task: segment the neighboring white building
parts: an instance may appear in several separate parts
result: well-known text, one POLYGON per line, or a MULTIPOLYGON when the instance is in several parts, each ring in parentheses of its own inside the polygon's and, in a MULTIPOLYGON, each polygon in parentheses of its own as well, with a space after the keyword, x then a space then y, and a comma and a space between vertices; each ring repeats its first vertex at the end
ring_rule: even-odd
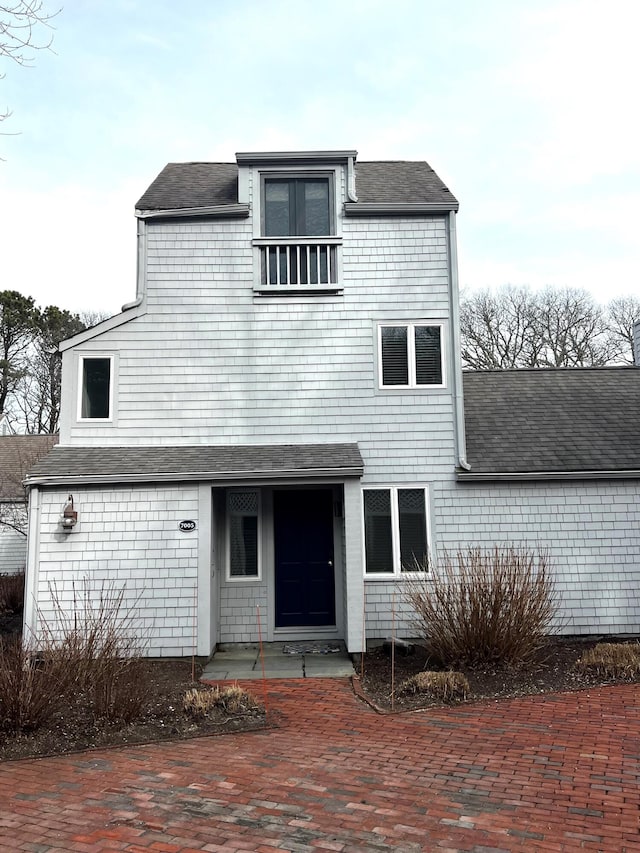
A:
POLYGON ((558 572, 566 633, 640 632, 639 440, 622 427, 640 395, 640 371, 632 368, 609 371, 607 406, 617 414, 605 424, 596 417, 601 380, 588 389, 590 371, 539 371, 534 374, 584 378, 537 385, 526 375, 467 375, 469 459, 466 451, 463 382, 459 353, 455 198, 426 162, 358 162, 354 151, 237 154, 237 162, 168 164, 137 204, 139 269, 136 299, 119 314, 63 343, 61 444, 33 469, 28 480, 31 491, 26 626, 37 631, 37 609, 51 616, 51 584, 63 602, 72 598, 72 584, 89 577, 97 589, 105 582, 124 584, 149 634, 151 655, 209 654, 217 643, 281 639, 344 639, 350 652, 390 632, 392 611, 402 613, 398 585, 405 569, 431 550, 470 543, 523 542, 548 546, 558 572), (71 496, 78 523, 60 521, 71 496), (572 456, 569 438, 575 435, 589 452, 572 456), (535 454, 538 439, 550 453, 535 454))

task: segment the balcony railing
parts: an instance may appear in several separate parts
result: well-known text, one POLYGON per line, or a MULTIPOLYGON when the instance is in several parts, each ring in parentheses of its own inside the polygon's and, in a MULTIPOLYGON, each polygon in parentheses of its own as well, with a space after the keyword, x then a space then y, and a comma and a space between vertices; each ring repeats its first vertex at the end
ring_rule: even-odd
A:
POLYGON ((261 238, 254 241, 254 245, 259 246, 261 263, 261 286, 266 287, 335 288, 338 282, 337 267, 337 253, 341 238, 261 238))

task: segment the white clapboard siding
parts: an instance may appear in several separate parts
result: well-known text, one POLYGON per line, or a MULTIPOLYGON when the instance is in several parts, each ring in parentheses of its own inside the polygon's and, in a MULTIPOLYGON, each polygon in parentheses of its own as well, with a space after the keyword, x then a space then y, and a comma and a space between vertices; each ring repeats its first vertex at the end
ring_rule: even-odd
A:
POLYGON ((70 533, 62 532, 58 521, 67 496, 67 491, 47 490, 41 495, 40 547, 37 577, 33 579, 40 613, 40 624, 27 626, 36 632, 42 630, 42 618, 53 628, 59 627, 59 612, 53 604, 56 597, 68 619, 73 618, 74 597, 81 600, 86 586, 95 599, 111 585, 116 590, 124 590, 125 607, 123 612, 132 615, 137 636, 143 641, 146 653, 152 656, 183 656, 195 653, 195 622, 198 542, 197 531, 185 533, 178 529, 179 520, 188 518, 198 522, 197 486, 151 487, 134 488, 74 489, 74 502, 79 514, 77 527, 70 533))
POLYGON ((342 294, 263 297, 254 294, 252 227, 249 221, 150 223, 147 230, 148 256, 147 313, 65 353, 65 397, 75 395, 73 359, 91 352, 117 352, 115 417, 113 424, 78 424, 73 417, 63 428, 61 443, 86 445, 179 444, 256 444, 358 441, 370 479, 416 479, 416 449, 427 462, 420 475, 450 476, 453 458, 453 409, 450 389, 378 390, 376 322, 425 320, 445 323, 445 348, 450 358, 447 245, 446 223, 443 217, 342 220, 342 294))
MULTIPOLYGON (((640 484, 635 480, 598 481, 495 484, 488 485, 460 484, 434 488, 434 527, 437 532, 437 547, 455 552, 459 547, 510 544, 546 549, 557 584, 559 608, 555 629, 562 634, 640 634, 640 484)), ((391 632, 391 602, 394 591, 401 602, 402 596, 397 585, 368 581, 366 585, 367 607, 367 636, 384 637, 391 632)), ((415 636, 407 613, 397 621, 396 629, 401 636, 415 636)))

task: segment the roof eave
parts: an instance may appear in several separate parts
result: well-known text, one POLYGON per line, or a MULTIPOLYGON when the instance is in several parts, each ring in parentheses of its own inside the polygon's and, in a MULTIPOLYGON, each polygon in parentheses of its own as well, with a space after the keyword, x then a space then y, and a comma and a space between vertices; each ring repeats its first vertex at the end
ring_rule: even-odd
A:
POLYGON ((249 216, 250 210, 249 204, 239 203, 234 204, 216 205, 201 207, 196 207, 150 210, 140 209, 136 208, 135 213, 137 218, 146 220, 176 218, 193 218, 197 217, 218 218, 222 219, 227 218, 245 218, 249 216))
POLYGON ((344 211, 346 216, 418 216, 444 214, 460 209, 457 201, 452 200, 451 202, 394 203, 360 202, 348 202, 344 204, 344 211))
POLYGON ((227 471, 219 472, 205 471, 121 474, 87 474, 39 475, 27 477, 24 482, 27 487, 42 486, 95 485, 155 483, 162 482, 189 482, 193 481, 208 482, 246 480, 278 480, 282 479, 301 480, 356 477, 362 477, 364 471, 363 466, 347 466, 298 469, 271 469, 247 471, 227 471))
POLYGON ((58 348, 61 353, 77 345, 97 337, 106 332, 118 327, 146 313, 146 309, 141 300, 137 300, 127 305, 123 306, 122 312, 104 320, 94 326, 60 342, 58 348))
POLYGON ((355 161, 357 150, 329 150, 324 151, 258 152, 236 152, 236 161, 238 165, 259 165, 308 162, 309 163, 325 163, 348 162, 352 157, 355 161))
POLYGON ((456 471, 456 479, 460 482, 486 482, 509 481, 513 482, 526 481, 580 480, 623 479, 640 479, 640 469, 625 469, 623 470, 586 470, 554 471, 482 472, 464 471, 460 470, 456 471))

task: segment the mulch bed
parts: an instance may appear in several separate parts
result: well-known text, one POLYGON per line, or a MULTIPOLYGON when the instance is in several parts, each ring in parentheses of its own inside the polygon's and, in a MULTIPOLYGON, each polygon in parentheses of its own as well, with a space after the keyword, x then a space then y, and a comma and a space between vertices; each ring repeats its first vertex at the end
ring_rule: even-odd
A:
POLYGON ((146 712, 139 721, 124 726, 95 719, 89 714, 81 695, 61 707, 46 726, 29 734, 16 735, 0 732, 0 761, 5 760, 65 753, 91 748, 130 745, 155 741, 183 739, 199 736, 258 729, 266 725, 264 711, 260 708, 237 715, 229 715, 218 709, 208 715, 206 719, 195 721, 182 710, 182 699, 187 690, 193 685, 191 661, 162 660, 149 662, 152 685, 152 694, 146 712))
MULTIPOLYGON (((534 662, 523 667, 495 666, 473 667, 459 667, 458 671, 463 672, 469 681, 470 693, 465 701, 470 702, 485 699, 497 699, 552 692, 568 691, 587 688, 596 685, 617 683, 615 679, 601 677, 575 668, 576 662, 586 650, 596 644, 596 639, 583 640, 555 638, 549 641, 548 645, 541 651, 534 662)), ((395 691, 393 709, 397 711, 405 711, 443 705, 441 701, 425 694, 401 695, 398 689, 403 681, 413 675, 424 670, 437 670, 438 666, 429 661, 424 649, 416 644, 413 654, 404 655, 395 651, 394 678, 395 691)), ((392 710, 392 690, 391 655, 380 646, 368 652, 364 657, 362 688, 366 697, 381 710, 392 710)), ((615 641, 615 638, 599 638, 599 641, 615 641)), ((362 670, 357 666, 358 675, 362 670)))

